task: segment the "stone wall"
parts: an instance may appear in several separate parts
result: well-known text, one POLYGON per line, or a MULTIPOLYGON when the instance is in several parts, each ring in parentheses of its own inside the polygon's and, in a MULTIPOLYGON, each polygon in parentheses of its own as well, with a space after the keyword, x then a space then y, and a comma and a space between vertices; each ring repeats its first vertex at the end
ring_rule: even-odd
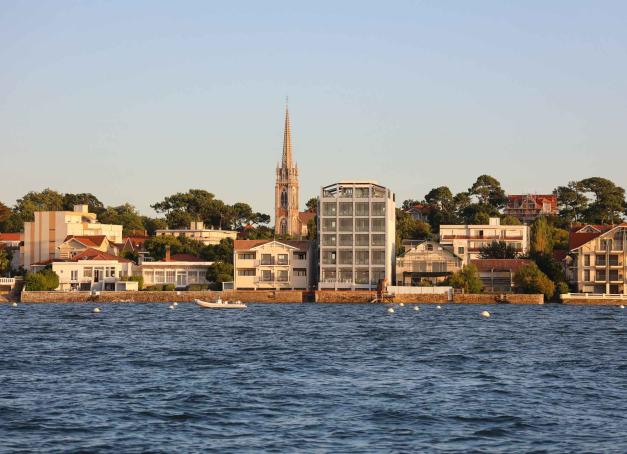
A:
POLYGON ((302 291, 238 291, 230 290, 225 292, 202 291, 175 291, 101 292, 96 296, 88 292, 22 292, 21 298, 22 302, 33 303, 41 303, 60 302, 64 303, 81 302, 101 302, 105 303, 126 302, 190 302, 195 299, 208 300, 214 300, 219 297, 230 301, 239 300, 246 303, 252 302, 273 303, 302 303, 302 291))
MULTIPOLYGON (((315 292, 316 297, 315 301, 319 303, 371 303, 377 296, 377 291, 340 291, 324 290, 315 292)), ((385 298, 385 303, 444 303, 448 302, 448 294, 397 294, 390 298, 385 298)))
MULTIPOLYGON (((496 302, 495 298, 500 296, 502 294, 485 293, 480 294, 454 294, 453 299, 453 303, 464 304, 495 304, 496 302)), ((541 294, 514 294, 509 293, 505 294, 507 302, 511 304, 544 304, 544 296, 541 294)))
POLYGON ((623 299, 614 299, 582 298, 578 298, 576 299, 563 299, 561 303, 568 305, 591 305, 614 306, 618 306, 622 305, 627 306, 627 300, 623 299))

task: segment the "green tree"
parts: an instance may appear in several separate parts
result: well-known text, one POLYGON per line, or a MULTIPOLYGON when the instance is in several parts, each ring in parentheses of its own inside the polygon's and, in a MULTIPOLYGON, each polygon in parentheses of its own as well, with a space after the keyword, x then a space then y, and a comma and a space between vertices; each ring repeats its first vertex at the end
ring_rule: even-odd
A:
POLYGON ((470 264, 464 266, 461 270, 456 272, 450 277, 449 282, 451 286, 457 289, 463 289, 465 293, 481 293, 483 286, 476 266, 470 264))
POLYGON ((51 291, 57 289, 59 285, 59 279, 55 272, 50 269, 44 269, 35 273, 30 272, 26 273, 24 280, 26 291, 51 291))
POLYGON ((34 211, 59 211, 63 209, 63 195, 56 191, 49 189, 44 189, 42 192, 36 192, 32 191, 28 193, 21 198, 17 200, 14 210, 18 215, 22 223, 34 221, 34 211))
POLYGON ((551 253, 553 250, 553 245, 552 241, 553 237, 552 232, 552 228, 545 217, 541 216, 535 220, 531 226, 531 249, 532 253, 551 253))
POLYGON ((191 189, 186 193, 178 193, 164 198, 164 200, 153 205, 152 208, 159 213, 164 213, 167 221, 170 228, 180 228, 187 227, 191 221, 200 220, 209 226, 217 226, 229 227, 229 221, 236 215, 232 212, 228 212, 227 206, 220 200, 215 198, 215 195, 205 190, 199 189, 191 189))
POLYGON ((228 263, 217 261, 210 266, 207 271, 206 276, 207 281, 210 282, 210 288, 213 290, 222 290, 222 282, 232 282, 233 278, 234 268, 232 263, 228 263))
POLYGON ((593 201, 588 206, 584 214, 586 221, 590 223, 609 224, 616 224, 621 222, 627 206, 625 199, 625 190, 621 187, 617 186, 611 181, 607 179, 599 177, 592 177, 579 181, 580 186, 585 191, 593 195, 593 201))
POLYGON ((431 231, 429 224, 416 220, 410 215, 400 209, 396 209, 396 234, 397 256, 402 252, 402 240, 421 239, 425 239, 430 237, 431 231))
POLYGON ((133 230, 144 230, 144 225, 143 220, 133 205, 127 203, 116 207, 107 207, 99 216, 99 221, 104 224, 108 224, 123 225, 123 234, 128 235, 133 230))
POLYGON ((566 186, 561 186, 556 188, 555 192, 557 196, 559 215, 564 222, 571 225, 582 220, 584 213, 588 206, 589 200, 585 194, 585 190, 579 182, 572 181, 566 186))
POLYGON ((6 222, 10 217, 12 213, 12 210, 1 202, 0 203, 0 226, 6 222))
POLYGON ((538 267, 535 263, 531 263, 523 266, 514 274, 514 282, 518 291, 525 293, 542 293, 548 300, 555 294, 555 285, 538 267))
POLYGON ((530 257, 536 264, 541 271, 554 283, 565 282, 566 278, 562 264, 550 253, 542 252, 532 252, 530 257))
POLYGON ((501 218, 501 225, 521 225, 521 223, 519 219, 515 217, 510 215, 506 215, 501 218))
POLYGON ((306 203, 307 211, 312 212, 317 212, 318 204, 318 198, 316 197, 311 197, 306 203))
POLYGON ((203 259, 210 261, 219 261, 224 263, 228 263, 232 264, 233 260, 234 244, 232 239, 228 238, 222 240, 216 245, 207 245, 201 250, 200 255, 203 259))
POLYGON ((184 237, 178 237, 167 235, 152 237, 145 241, 144 246, 146 250, 153 259, 158 260, 164 260, 166 253, 166 249, 169 245, 171 255, 185 253, 200 256, 206 247, 200 242, 184 237))
POLYGON ((402 202, 402 208, 403 210, 407 210, 411 208, 416 205, 422 203, 417 200, 413 199, 407 199, 402 202))
POLYGON ((0 245, 0 276, 7 276, 11 270, 11 265, 12 255, 11 251, 7 249, 0 245))
POLYGON ((89 205, 89 211, 98 215, 103 212, 105 208, 104 205, 97 197, 90 193, 81 193, 77 194, 65 193, 62 198, 63 209, 67 211, 72 211, 75 205, 89 205))
POLYGON ((507 198, 505 192, 501 187, 500 182, 494 177, 487 175, 480 175, 468 191, 471 196, 476 196, 481 205, 488 205, 497 209, 503 208, 507 202, 507 198))
POLYGON ((519 252, 513 245, 508 243, 504 241, 494 241, 488 245, 481 248, 480 251, 480 257, 483 259, 514 259, 519 256, 519 252))
POLYGON ((310 240, 316 240, 317 236, 317 223, 318 221, 317 216, 312 219, 309 220, 307 224, 307 239, 310 240))
POLYGON ((164 218, 154 218, 146 216, 142 216, 141 219, 144 229, 149 236, 154 236, 157 230, 167 229, 168 225, 164 218))

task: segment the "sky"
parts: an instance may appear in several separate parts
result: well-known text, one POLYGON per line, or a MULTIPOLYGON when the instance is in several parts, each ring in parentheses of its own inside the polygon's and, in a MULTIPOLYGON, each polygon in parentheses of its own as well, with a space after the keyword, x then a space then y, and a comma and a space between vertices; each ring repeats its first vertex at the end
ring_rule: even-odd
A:
POLYGON ((285 97, 289 96, 294 157, 300 167, 301 203, 318 194, 321 186, 348 179, 373 179, 397 192, 397 203, 407 198, 422 199, 431 188, 447 184, 454 192, 467 190, 479 174, 491 174, 511 193, 546 193, 569 181, 599 175, 627 187, 627 1, 367 1, 265 2, 49 1, 1 1, 0 10, 0 200, 9 206, 28 191, 49 187, 62 192, 91 192, 109 206, 130 202, 144 214, 153 214, 150 205, 171 194, 197 188, 208 190, 227 203, 248 202, 257 211, 273 213, 275 167, 281 156, 285 97))

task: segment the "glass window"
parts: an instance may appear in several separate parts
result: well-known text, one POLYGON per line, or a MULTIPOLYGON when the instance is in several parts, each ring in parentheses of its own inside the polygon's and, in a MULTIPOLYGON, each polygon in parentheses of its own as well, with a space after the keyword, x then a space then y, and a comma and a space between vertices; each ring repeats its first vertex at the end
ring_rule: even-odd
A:
POLYGON ((350 250, 340 250, 339 253, 339 262, 341 265, 345 265, 352 264, 353 262, 353 252, 350 250))
POLYGON ((238 269, 238 276, 255 276, 255 269, 238 269))
POLYGON ((302 277, 307 275, 307 273, 306 269, 294 269, 294 276, 302 277))
POLYGON ((367 187, 365 188, 355 188, 355 198, 369 198, 369 188, 367 187))
POLYGON ((352 269, 348 268, 343 268, 339 270, 339 281, 343 283, 352 283, 353 273, 352 274, 352 269))
POLYGON ((280 265, 284 265, 288 264, 288 254, 278 254, 277 257, 277 263, 280 265))
POLYGON ((166 275, 166 282, 170 284, 176 282, 175 271, 176 270, 167 270, 166 275))
POLYGON ((596 281, 605 281, 606 279, 606 270, 601 269, 596 271, 596 281))
POLYGON ((335 251, 331 251, 323 250, 321 254, 321 259, 323 264, 329 265, 332 264, 336 264, 336 253, 335 251))
POLYGON ((372 224, 372 231, 377 232, 381 232, 385 231, 385 219, 373 219, 371 220, 372 224))
POLYGON ((93 268, 91 267, 85 267, 83 271, 83 276, 86 277, 91 278, 93 274, 93 268))
POLYGON ((356 202, 355 205, 355 216, 368 216, 369 214, 369 206, 368 202, 356 202))
POLYGON ((383 188, 377 187, 373 187, 373 198, 385 198, 386 196, 386 190, 383 188))
POLYGON ((76 281, 74 280, 78 280, 78 270, 71 270, 71 280, 76 281))
POLYGON ((278 270, 277 273, 277 280, 280 282, 284 282, 288 281, 288 271, 286 270, 278 270))
POLYGON ((326 282, 335 282, 336 280, 336 270, 334 269, 323 268, 322 273, 322 280, 326 282))
POLYGON ((341 218, 339 222, 339 231, 352 231, 353 229, 353 218, 341 218))
POLYGON ((337 238, 335 234, 326 234, 322 235, 322 245, 325 246, 336 246, 336 238, 337 238))
POLYGON ((355 231, 360 232, 368 232, 369 230, 369 224, 368 219, 355 219, 355 231))
POLYGON ((595 259, 595 264, 599 266, 605 266, 606 264, 606 259, 605 255, 597 255, 595 259))
POLYGON ((372 264, 375 265, 384 265, 385 263, 385 251, 383 250, 373 250, 372 253, 372 264))
POLYGON ((367 234, 356 234, 355 237, 355 245, 358 246, 368 246, 369 242, 369 235, 367 234))
POLYGON ((336 219, 332 218, 334 219, 323 218, 322 226, 324 231, 336 231, 336 219))
POLYGON ((589 282, 590 282, 590 270, 584 270, 584 281, 589 282))
POLYGON ((340 234, 339 237, 339 245, 342 246, 352 246, 353 244, 353 235, 351 234, 340 234))
POLYGON ((307 253, 305 252, 294 252, 294 259, 297 260, 306 260, 307 256, 307 253))
POLYGON ((383 202, 373 202, 372 205, 372 215, 375 216, 385 216, 385 203, 383 202))
POLYGON ((584 255, 584 266, 590 266, 590 256, 591 255, 588 254, 584 255))
POLYGON ((385 235, 383 234, 373 234, 372 237, 372 245, 375 246, 384 246, 385 244, 385 235))
POLYGON ((358 250, 356 251, 355 252, 355 264, 358 265, 369 265, 369 251, 367 250, 358 250))
POLYGON ((254 252, 252 253, 240 253, 239 255, 239 259, 242 260, 254 260, 255 258, 255 254, 254 252))
POLYGON ((463 255, 465 252, 465 248, 463 247, 458 247, 458 255, 463 255))
POLYGON ((160 284, 166 283, 165 282, 165 274, 163 270, 159 270, 155 271, 155 283, 160 284))
POLYGON ((322 211, 324 216, 334 216, 336 215, 337 205, 335 202, 323 202, 323 209, 322 211))
POLYGON ((272 275, 271 270, 261 270, 261 280, 264 281, 269 282, 267 281, 272 281, 272 275))
POLYGON ((272 255, 270 254, 261 254, 261 264, 264 265, 269 265, 273 264, 272 257, 272 255))
POLYGON ((609 280, 612 281, 618 281, 619 279, 619 275, 618 270, 610 270, 609 275, 609 280))
POLYGON ((343 198, 352 198, 353 196, 353 188, 351 187, 344 187, 340 188, 340 197, 343 198))
POLYGON ((618 266, 619 264, 619 259, 618 255, 610 255, 609 258, 609 265, 612 266, 618 266))
POLYGON ((385 269, 373 269, 372 272, 372 279, 371 283, 374 284, 378 284, 379 280, 385 279, 385 269))
POLYGON ((353 214, 353 203, 351 202, 340 202, 339 205, 339 215, 342 216, 352 216, 353 214))
POLYGON ((368 270, 357 270, 355 273, 355 283, 358 284, 368 284, 369 277, 369 273, 368 270))

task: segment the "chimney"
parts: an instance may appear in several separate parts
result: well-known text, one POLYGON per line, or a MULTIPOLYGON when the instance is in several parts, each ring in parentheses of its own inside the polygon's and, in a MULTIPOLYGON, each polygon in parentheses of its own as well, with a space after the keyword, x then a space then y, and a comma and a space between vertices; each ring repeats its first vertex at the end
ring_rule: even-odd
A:
POLYGON ((166 246, 165 255, 165 261, 168 262, 171 260, 170 246, 168 245, 166 246))

